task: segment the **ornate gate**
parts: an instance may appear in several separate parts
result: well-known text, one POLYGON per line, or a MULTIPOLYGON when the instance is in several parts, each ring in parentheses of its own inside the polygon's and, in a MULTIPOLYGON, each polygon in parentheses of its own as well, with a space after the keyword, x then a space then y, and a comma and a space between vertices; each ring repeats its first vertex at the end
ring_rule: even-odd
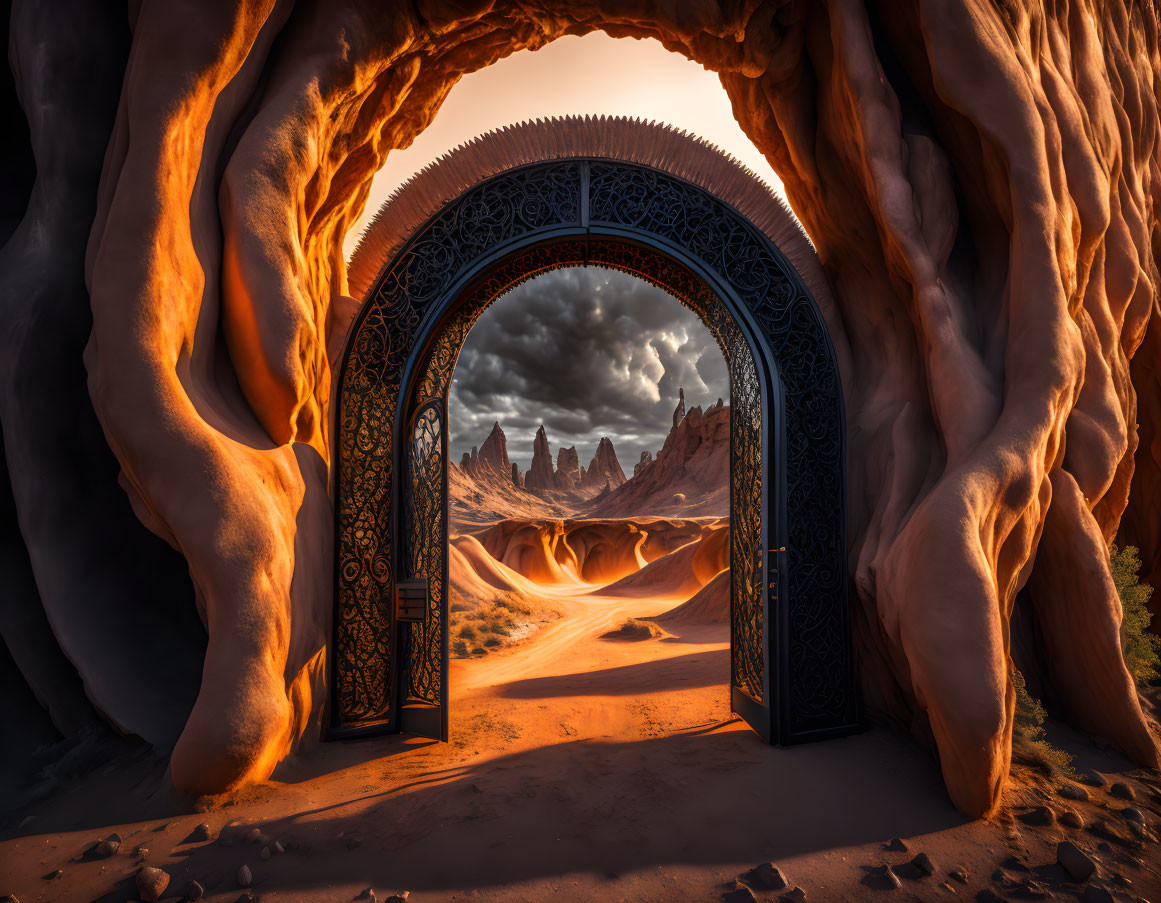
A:
POLYGON ((642 163, 608 158, 607 152, 527 164, 487 176, 441 204, 436 214, 406 235, 374 279, 347 342, 336 382, 336 597, 331 654, 331 736, 402 730, 447 739, 447 393, 457 354, 472 324, 486 305, 521 281, 564 266, 597 265, 629 271, 667 290, 701 316, 724 350, 731 376, 731 705, 757 732, 772 742, 788 743, 847 732, 857 723, 846 593, 843 416, 837 364, 820 313, 796 270, 761 229, 703 186, 642 163))

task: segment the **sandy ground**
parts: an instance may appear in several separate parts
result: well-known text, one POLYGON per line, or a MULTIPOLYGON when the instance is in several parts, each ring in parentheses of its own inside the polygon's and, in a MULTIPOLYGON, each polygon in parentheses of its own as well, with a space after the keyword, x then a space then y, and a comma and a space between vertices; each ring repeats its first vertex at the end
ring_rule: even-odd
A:
MULTIPOLYGON (((244 894, 235 877, 243 863, 253 872, 253 893, 263 901, 350 901, 370 886, 380 900, 406 889, 410 903, 445 901, 718 901, 742 871, 773 860, 811 901, 874 899, 974 899, 1008 856, 1010 872, 1056 883, 1057 899, 1078 899, 1082 887, 1065 885, 1055 861, 1054 842, 1067 834, 1093 845, 1097 839, 1063 827, 1030 828, 1009 816, 990 822, 967 822, 950 805, 934 760, 902 736, 880 728, 849 738, 787 749, 769 747, 728 712, 728 632, 724 626, 676 627, 682 633, 630 643, 600 638, 627 618, 657 615, 676 602, 583 595, 563 586, 554 592, 567 615, 522 646, 480 659, 453 662, 451 742, 442 744, 398 736, 317 745, 281 766, 273 780, 231 799, 178 800, 169 790, 163 767, 152 760, 125 761, 12 818, 0 841, 0 892, 28 901, 136 900, 132 877, 143 863, 166 869, 174 879, 163 899, 177 900, 191 877, 207 887, 205 899, 232 903, 244 894), (885 891, 877 865, 905 862, 922 850, 936 863, 936 874, 885 891), (107 860, 80 861, 89 844, 114 830, 124 839, 120 852, 107 860), (200 822, 208 822, 213 840, 187 840, 200 822), (261 848, 277 839, 289 849, 263 860, 261 848), (947 880, 953 866, 967 870, 967 885, 947 880), (883 845, 898 836, 910 851, 890 853, 883 845), (251 844, 245 835, 253 826, 266 836, 251 844), (1040 872, 1020 873, 1020 862, 1040 872)), ((1134 893, 1148 897, 1158 891, 1156 846, 1132 853, 1143 865, 1124 864, 1120 846, 1103 855, 1106 869, 1131 873, 1134 893)), ((1018 786, 1009 793, 1013 807, 1037 804, 1052 788, 1018 786)), ((778 892, 758 893, 758 900, 778 900, 778 892)), ((1094 790, 1093 808, 1109 803, 1094 790)), ((1155 818, 1161 798, 1147 801, 1155 818)))

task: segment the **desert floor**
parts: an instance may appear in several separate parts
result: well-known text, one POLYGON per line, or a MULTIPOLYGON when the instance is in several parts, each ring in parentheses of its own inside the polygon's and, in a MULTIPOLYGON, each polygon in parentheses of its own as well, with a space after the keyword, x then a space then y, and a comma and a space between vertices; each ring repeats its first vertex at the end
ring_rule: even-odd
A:
MULTIPOLYGON (((235 875, 246 864, 253 874, 253 894, 263 901, 350 901, 370 887, 380 901, 397 892, 410 891, 409 903, 452 900, 559 901, 720 901, 742 871, 771 860, 812 900, 975 898, 984 887, 1012 900, 1040 885, 1060 899, 1079 899, 1084 887, 1069 884, 1055 861, 1055 841, 1070 836, 1098 855, 1106 879, 1118 871, 1133 881, 1132 894, 1148 898, 1159 890, 1157 845, 1109 844, 1090 832, 1058 826, 1030 827, 1018 818, 1029 806, 1064 804, 1057 784, 1015 781, 1004 813, 994 821, 966 821, 949 803, 934 758, 904 737, 882 727, 843 739, 785 749, 768 746, 728 711, 728 629, 720 625, 689 628, 680 634, 631 642, 600 638, 629 617, 649 617, 677 602, 586 596, 564 587, 554 591, 567 614, 524 644, 478 660, 452 661, 451 743, 442 744, 398 736, 317 745, 281 766, 272 780, 231 799, 179 800, 169 790, 163 767, 151 759, 120 762, 13 816, 0 841, 0 892, 28 901, 136 900, 133 877, 142 864, 165 868, 174 878, 163 899, 178 899, 190 878, 203 883, 208 901, 234 901, 244 894, 235 875), (906 862, 921 851, 935 863, 935 873, 889 890, 880 865, 906 862), (106 860, 83 861, 86 847, 114 830, 124 839, 119 852, 106 860), (211 840, 187 840, 202 822, 209 824, 211 840), (953 867, 967 871, 966 885, 948 878, 953 867), (906 852, 885 849, 892 837, 905 840, 906 852), (287 850, 261 857, 278 840, 287 850)), ((1090 825, 1124 803, 1090 787, 1091 803, 1070 802, 1090 825)), ((1116 773, 1125 763, 1073 737, 1082 765, 1116 773)), ((1138 782, 1138 805, 1155 821, 1161 796, 1138 782)), ((758 900, 776 900, 783 891, 757 892, 758 900)))

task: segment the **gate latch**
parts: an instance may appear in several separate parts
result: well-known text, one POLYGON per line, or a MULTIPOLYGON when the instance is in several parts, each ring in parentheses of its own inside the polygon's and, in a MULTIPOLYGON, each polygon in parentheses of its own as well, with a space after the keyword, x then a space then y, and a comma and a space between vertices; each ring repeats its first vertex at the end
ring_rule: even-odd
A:
POLYGON ((422 577, 396 581, 396 616, 398 620, 409 621, 424 621, 428 608, 428 586, 427 579, 422 577))

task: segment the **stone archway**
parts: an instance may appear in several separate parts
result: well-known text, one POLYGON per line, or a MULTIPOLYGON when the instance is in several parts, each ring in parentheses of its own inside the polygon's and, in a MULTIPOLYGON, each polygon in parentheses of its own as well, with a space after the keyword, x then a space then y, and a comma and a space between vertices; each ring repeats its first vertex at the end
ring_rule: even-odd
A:
MULTIPOLYGON (((626 120, 563 120, 527 125, 484 137, 440 162, 425 178, 468 188, 431 202, 438 209, 421 224, 392 223, 398 250, 383 262, 382 235, 372 236, 351 267, 367 269, 367 256, 381 263, 345 345, 335 407, 336 603, 333 627, 331 736, 394 730, 439 711, 443 724, 417 729, 446 739, 447 647, 446 396, 452 368, 471 323, 498 294, 538 273, 565 266, 600 265, 629 271, 665 288, 701 315, 724 349, 732 377, 731 707, 769 741, 788 743, 846 733, 856 725, 853 662, 848 620, 844 528, 844 422, 838 366, 822 316, 802 277, 766 232, 706 186, 723 185, 723 193, 799 239, 794 252, 809 254, 788 213, 737 163, 690 137, 626 120), (428 587, 425 618, 400 629, 393 606, 399 582, 418 579, 428 587), (512 147, 525 148, 513 167, 507 158, 512 147), (412 466, 419 446, 430 463, 412 466)), ((407 192, 425 190, 421 182, 392 201, 407 210, 407 192)))

